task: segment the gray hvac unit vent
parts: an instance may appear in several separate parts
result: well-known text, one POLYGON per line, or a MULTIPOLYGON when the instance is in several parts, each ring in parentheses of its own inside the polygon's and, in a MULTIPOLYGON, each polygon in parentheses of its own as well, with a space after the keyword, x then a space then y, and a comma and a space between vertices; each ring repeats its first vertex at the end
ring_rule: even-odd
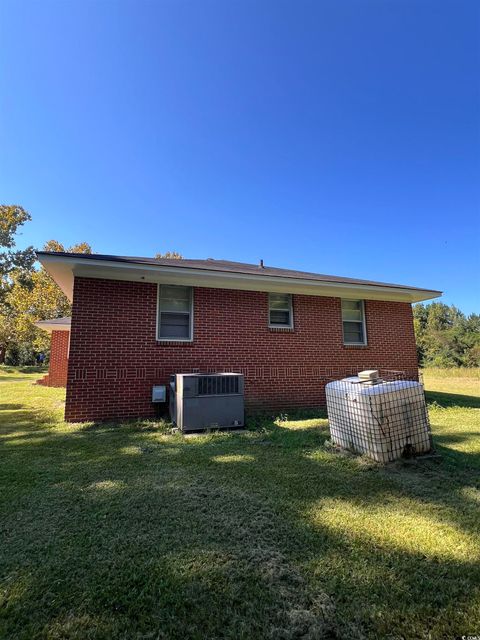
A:
POLYGON ((198 395, 230 395, 239 393, 240 384, 239 375, 235 374, 217 374, 215 375, 208 375, 202 376, 197 379, 198 385, 198 395))
POLYGON ((170 385, 170 396, 169 403, 171 420, 183 431, 196 431, 211 428, 232 428, 244 426, 244 380, 243 375, 235 373, 193 374, 175 374, 171 376, 170 385))

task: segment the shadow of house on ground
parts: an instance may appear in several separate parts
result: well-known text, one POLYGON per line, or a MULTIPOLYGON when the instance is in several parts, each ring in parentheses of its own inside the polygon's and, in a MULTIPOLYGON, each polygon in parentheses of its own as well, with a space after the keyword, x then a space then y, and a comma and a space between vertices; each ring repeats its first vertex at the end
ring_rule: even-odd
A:
POLYGON ((15 404, 0 404, 0 445, 3 438, 10 434, 14 435, 23 430, 25 438, 38 438, 39 436, 54 435, 58 416, 58 411, 46 409, 42 407, 37 408, 33 408, 26 404, 15 404))
POLYGON ((458 431, 454 433, 436 434, 434 440, 436 451, 442 456, 444 464, 454 466, 459 477, 465 477, 464 480, 477 485, 480 481, 480 431, 468 432, 469 431, 460 432, 458 431))
POLYGON ((447 408, 451 407, 480 408, 480 397, 474 396, 433 391, 426 391, 425 396, 426 394, 427 403, 435 403, 440 406, 447 408))
POLYGON ((435 460, 394 465, 384 468, 357 457, 334 453, 324 446, 329 436, 326 419, 310 415, 309 427, 262 418, 243 434, 220 433, 192 438, 169 434, 166 424, 157 429, 153 423, 54 425, 47 415, 23 410, 11 410, 3 427, 2 457, 1 532, 4 542, 0 556, 1 574, 5 579, 3 627, 5 637, 32 638, 54 635, 72 638, 94 637, 225 638, 386 638, 394 632, 400 638, 455 636, 479 622, 475 599, 480 578, 478 549, 479 507, 462 490, 472 483, 466 474, 435 460))
POLYGON ((480 462, 480 403, 480 397, 460 394, 427 391, 426 396, 428 402, 435 448, 441 455, 445 465, 454 465, 458 474, 464 475, 466 480, 474 484, 479 482, 480 462))
POLYGON ((16 403, 1 403, 0 406, 0 412, 7 411, 17 411, 26 408, 30 409, 27 405, 16 403))

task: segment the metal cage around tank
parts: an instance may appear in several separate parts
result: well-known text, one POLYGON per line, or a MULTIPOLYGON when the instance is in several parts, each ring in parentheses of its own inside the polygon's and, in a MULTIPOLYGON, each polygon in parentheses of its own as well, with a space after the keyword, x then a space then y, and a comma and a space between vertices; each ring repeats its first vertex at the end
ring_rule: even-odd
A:
POLYGON ((325 388, 330 431, 333 444, 366 455, 382 463, 389 462, 402 457, 410 457, 432 451, 432 440, 423 386, 421 382, 414 380, 408 380, 402 372, 382 371, 381 376, 373 380, 363 380, 357 376, 329 382, 325 388))

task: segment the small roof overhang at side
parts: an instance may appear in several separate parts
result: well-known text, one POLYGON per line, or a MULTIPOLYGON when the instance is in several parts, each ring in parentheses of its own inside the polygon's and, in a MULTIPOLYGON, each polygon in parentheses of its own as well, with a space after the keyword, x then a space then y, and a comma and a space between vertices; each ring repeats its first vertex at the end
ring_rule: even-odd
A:
POLYGON ((60 317, 62 318, 57 318, 38 321, 34 323, 37 327, 50 333, 53 331, 70 331, 71 325, 71 317, 60 317))
POLYGON ((155 260, 116 258, 112 256, 100 256, 84 254, 66 254, 50 252, 37 252, 37 258, 60 287, 70 301, 72 301, 74 278, 81 277, 181 285, 188 286, 285 293, 355 299, 369 299, 412 303, 432 299, 442 295, 441 291, 397 285, 337 278, 333 280, 334 276, 323 276, 325 280, 319 275, 305 273, 303 278, 300 272, 281 270, 272 268, 258 269, 258 273, 239 272, 221 268, 222 261, 212 261, 212 268, 208 267, 208 261, 192 261, 185 267, 182 260, 155 260), (196 267, 197 262, 201 263, 202 267, 196 267))

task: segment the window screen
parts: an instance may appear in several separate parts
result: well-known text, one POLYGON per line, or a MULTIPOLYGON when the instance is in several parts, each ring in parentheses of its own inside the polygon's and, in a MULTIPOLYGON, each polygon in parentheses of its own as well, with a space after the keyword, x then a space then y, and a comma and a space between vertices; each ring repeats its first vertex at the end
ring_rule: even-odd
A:
POLYGON ((366 344, 366 342, 364 308, 363 300, 342 300, 342 311, 343 333, 344 343, 347 344, 366 344))
POLYGON ((159 285, 159 302, 158 307, 159 311, 158 334, 158 339, 163 340, 192 340, 192 289, 188 287, 169 285, 159 285))
POLYGON ((273 327, 293 327, 292 298, 290 294, 283 294, 269 293, 269 325, 273 327))

